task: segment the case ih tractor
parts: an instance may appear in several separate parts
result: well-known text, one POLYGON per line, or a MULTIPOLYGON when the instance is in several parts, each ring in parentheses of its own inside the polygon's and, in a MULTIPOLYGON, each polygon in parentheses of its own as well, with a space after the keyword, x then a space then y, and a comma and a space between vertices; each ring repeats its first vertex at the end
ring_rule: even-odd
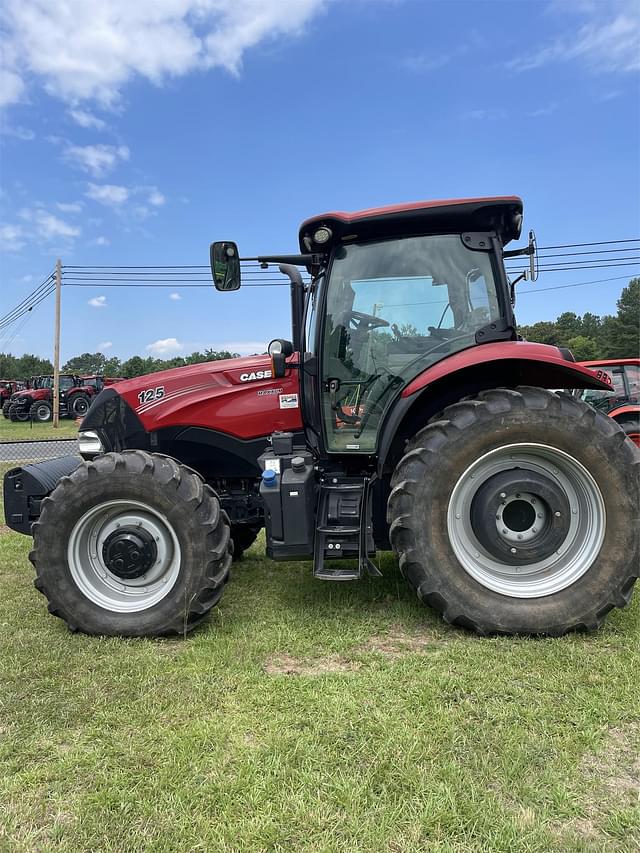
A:
POLYGON ((615 420, 634 443, 640 448, 640 358, 627 358, 629 359, 580 362, 585 366, 596 371, 605 371, 612 377, 612 387, 607 391, 600 391, 593 389, 581 389, 574 392, 578 397, 615 420))
MULTIPOLYGON (((34 377, 30 388, 14 394, 10 399, 6 415, 13 421, 26 421, 49 422, 53 417, 53 375, 34 377)), ((60 396, 60 417, 83 417, 87 412, 92 400, 103 386, 102 381, 99 388, 95 377, 81 378, 72 374, 61 374, 59 378, 60 396)))
MULTIPOLYGON (((300 228, 300 254, 245 259, 278 266, 291 282, 292 341, 272 340, 269 355, 182 367, 126 381, 100 392, 80 428, 81 462, 73 457, 11 470, 4 479, 8 526, 34 537, 35 585, 49 601, 49 610, 77 631, 110 635, 180 635, 197 625, 220 599, 233 558, 247 548, 265 525, 267 554, 275 560, 312 560, 314 576, 323 580, 346 581, 379 574, 375 551, 393 548, 402 573, 420 601, 440 611, 447 621, 483 633, 560 635, 573 629, 595 629, 609 610, 628 604, 639 569, 638 480, 640 453, 615 422, 572 395, 548 391, 559 386, 607 391, 611 380, 575 363, 569 351, 518 340, 513 310, 513 285, 506 277, 503 257, 532 254, 533 246, 507 251, 505 246, 520 235, 523 203, 515 197, 417 203, 350 213, 330 213, 307 220, 300 228)), ((241 285, 240 258, 233 241, 211 244, 211 271, 218 291, 234 291, 241 285)))
POLYGON ((21 390, 25 387, 25 383, 18 380, 0 380, 0 408, 4 409, 5 403, 9 402, 11 397, 16 391, 21 390))

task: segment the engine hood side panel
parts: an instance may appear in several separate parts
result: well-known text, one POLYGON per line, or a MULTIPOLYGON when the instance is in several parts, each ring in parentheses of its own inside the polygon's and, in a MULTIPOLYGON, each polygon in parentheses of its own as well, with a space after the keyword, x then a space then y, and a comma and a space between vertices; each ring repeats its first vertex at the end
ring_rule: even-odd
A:
POLYGON ((102 428, 130 436, 136 432, 151 433, 173 427, 203 427, 246 440, 268 435, 276 430, 297 431, 302 429, 300 409, 298 371, 292 368, 283 379, 272 379, 270 360, 266 355, 248 358, 211 362, 161 372, 123 381, 102 391, 96 398, 82 425, 82 429, 102 428))

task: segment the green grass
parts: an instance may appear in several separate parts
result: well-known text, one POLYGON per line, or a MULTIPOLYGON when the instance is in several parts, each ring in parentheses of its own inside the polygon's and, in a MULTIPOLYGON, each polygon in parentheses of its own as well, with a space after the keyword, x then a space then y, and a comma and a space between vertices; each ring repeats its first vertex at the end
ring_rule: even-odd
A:
POLYGON ((480 639, 445 625, 408 592, 390 555, 382 555, 383 580, 340 585, 312 580, 308 564, 274 564, 265 559, 258 544, 238 566, 219 607, 205 626, 185 641, 116 640, 73 635, 47 611, 44 599, 33 589, 27 537, 4 533, 0 547, 0 851, 190 851, 213 853, 372 851, 415 853, 426 851, 633 851, 640 845, 640 805, 638 799, 640 736, 640 601, 610 615, 600 633, 553 640, 480 639))
POLYGON ((78 427, 73 419, 64 419, 60 420, 58 429, 54 429, 52 423, 12 422, 0 415, 0 442, 7 441, 34 440, 49 440, 71 438, 76 438, 78 431, 78 427))

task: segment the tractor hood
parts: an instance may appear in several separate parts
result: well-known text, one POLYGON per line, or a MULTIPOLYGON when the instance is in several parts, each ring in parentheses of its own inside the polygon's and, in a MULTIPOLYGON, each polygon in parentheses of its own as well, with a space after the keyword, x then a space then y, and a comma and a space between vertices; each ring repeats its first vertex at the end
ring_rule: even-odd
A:
POLYGON ((121 381, 103 390, 95 399, 81 426, 81 430, 101 430, 109 434, 111 449, 142 446, 139 437, 168 428, 197 427, 214 430, 245 440, 269 435, 276 430, 300 430, 301 426, 297 370, 289 370, 284 378, 273 380, 269 355, 209 362, 172 369, 121 381))

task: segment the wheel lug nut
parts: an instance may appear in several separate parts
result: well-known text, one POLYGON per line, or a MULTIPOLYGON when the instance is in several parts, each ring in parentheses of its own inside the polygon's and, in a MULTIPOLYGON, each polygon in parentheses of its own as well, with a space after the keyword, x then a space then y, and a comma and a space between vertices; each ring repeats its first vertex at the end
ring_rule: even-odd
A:
POLYGON ((505 492, 500 493, 500 499, 505 499, 507 496, 505 492))
POLYGON ((532 533, 535 533, 533 534, 537 533, 537 529, 535 527, 533 528, 532 529, 532 533))
POLYGON ((543 516, 540 512, 539 514, 538 512, 537 517, 541 519, 543 516))
POLYGON ((560 518, 561 516, 561 512, 559 511, 557 511, 554 513, 555 517, 560 518))
POLYGON ((503 528, 502 531, 503 534, 507 534, 507 529, 503 528))
POLYGON ((510 550, 512 554, 516 554, 517 553, 517 549, 514 547, 513 546, 510 550))
POLYGON ((518 540, 522 540, 523 537, 522 534, 518 534, 517 537, 518 540))
POLYGON ((516 493, 515 497, 518 499, 521 497, 520 493, 516 493))

